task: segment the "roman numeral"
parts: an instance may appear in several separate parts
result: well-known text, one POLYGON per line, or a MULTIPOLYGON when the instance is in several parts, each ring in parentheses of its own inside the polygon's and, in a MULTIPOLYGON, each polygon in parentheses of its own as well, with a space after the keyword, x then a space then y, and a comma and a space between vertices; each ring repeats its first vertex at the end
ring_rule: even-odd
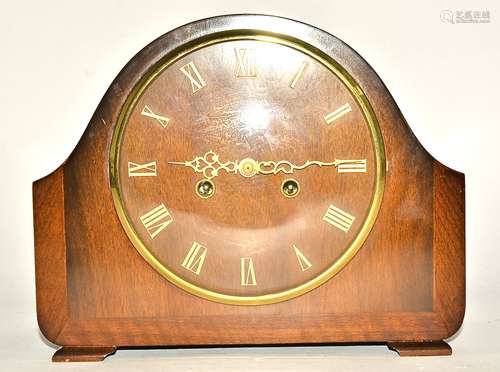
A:
POLYGON ((342 160, 343 163, 340 163, 337 167, 338 174, 339 173, 366 173, 366 159, 360 159, 358 160, 342 160))
POLYGON ((154 119, 164 128, 167 126, 170 120, 169 118, 156 114, 146 105, 145 105, 141 113, 141 115, 149 117, 154 119))
POLYGON ((345 232, 348 232, 355 219, 355 217, 340 209, 332 205, 331 204, 322 219, 326 222, 336 227, 345 232))
POLYGON ((328 125, 332 124, 335 120, 346 114, 352 110, 349 104, 347 103, 342 106, 341 107, 325 116, 324 119, 325 120, 327 125, 328 125))
POLYGON ((307 67, 308 63, 309 62, 304 61, 299 68, 294 77, 290 85, 291 88, 294 89, 304 70, 307 67))
POLYGON ((236 68, 235 77, 256 77, 256 68, 255 53, 253 49, 239 48, 235 48, 236 60, 236 68))
POLYGON ((206 83, 201 76, 198 70, 193 61, 192 61, 180 68, 180 70, 189 80, 191 84, 192 89, 192 93, 195 93, 207 85, 206 83))
POLYGON ((205 259, 207 252, 207 248, 203 246, 196 242, 193 243, 182 263, 181 266, 197 275, 199 275, 205 259))
POLYGON ((312 267, 312 265, 310 262, 298 248, 294 245, 293 246, 294 250, 300 266, 302 271, 304 272, 305 271, 312 267))
POLYGON ((244 286, 253 286, 257 285, 254 267, 253 264, 252 258, 242 258, 240 259, 241 267, 241 285, 244 286))
POLYGON ((128 173, 129 177, 138 177, 153 176, 157 176, 157 166, 156 161, 152 161, 154 162, 144 163, 146 164, 140 164, 132 162, 128 162, 128 173))
POLYGON ((173 219, 169 212, 163 204, 161 204, 140 217, 142 223, 150 235, 152 239, 154 238, 173 221, 173 219))

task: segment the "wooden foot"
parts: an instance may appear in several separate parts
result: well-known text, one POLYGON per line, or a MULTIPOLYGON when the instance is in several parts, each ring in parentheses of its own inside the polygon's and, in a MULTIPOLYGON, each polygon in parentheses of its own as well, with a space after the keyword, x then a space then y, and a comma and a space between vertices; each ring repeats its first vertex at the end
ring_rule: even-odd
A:
POLYGON ((55 352, 52 358, 52 362, 95 362, 104 360, 108 356, 115 353, 117 348, 113 346, 109 347, 104 346, 100 347, 74 346, 64 346, 55 352))
POLYGON ((450 346, 444 341, 426 341, 424 342, 388 342, 387 345, 390 350, 396 351, 399 355, 403 357, 410 356, 444 356, 452 354, 452 350, 450 346))

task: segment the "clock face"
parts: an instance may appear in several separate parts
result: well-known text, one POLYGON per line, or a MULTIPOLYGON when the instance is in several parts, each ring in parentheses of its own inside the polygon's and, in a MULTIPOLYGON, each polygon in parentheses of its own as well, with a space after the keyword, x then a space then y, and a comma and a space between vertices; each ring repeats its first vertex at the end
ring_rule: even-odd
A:
POLYGON ((219 302, 235 304, 262 304, 283 301, 307 292, 331 278, 345 266, 363 244, 375 220, 382 198, 385 170, 384 148, 377 121, 363 92, 353 79, 329 57, 300 43, 269 36, 233 36, 210 40, 165 58, 158 67, 141 81, 126 103, 116 127, 110 153, 112 191, 117 212, 128 236, 141 255, 166 279, 193 294, 219 302))

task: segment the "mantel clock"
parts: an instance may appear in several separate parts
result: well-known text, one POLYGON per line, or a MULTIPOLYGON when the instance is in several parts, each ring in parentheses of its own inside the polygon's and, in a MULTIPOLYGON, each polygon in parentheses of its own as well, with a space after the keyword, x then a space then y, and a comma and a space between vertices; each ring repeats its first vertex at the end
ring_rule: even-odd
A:
POLYGON ((464 176, 436 162, 417 142, 385 86, 368 64, 342 41, 312 26, 278 17, 255 15, 232 15, 201 20, 173 30, 148 45, 125 66, 106 93, 71 156, 54 173, 34 183, 36 280, 38 321, 44 336, 62 348, 53 356, 55 361, 101 360, 119 347, 148 346, 355 343, 385 342, 402 355, 444 355, 452 352, 443 340, 454 334, 462 322, 465 303, 464 176))

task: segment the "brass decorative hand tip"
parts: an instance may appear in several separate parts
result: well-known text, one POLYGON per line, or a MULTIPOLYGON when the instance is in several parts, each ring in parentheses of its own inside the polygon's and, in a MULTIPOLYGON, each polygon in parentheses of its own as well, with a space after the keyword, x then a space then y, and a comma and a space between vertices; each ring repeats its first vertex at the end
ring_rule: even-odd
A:
POLYGON ((196 156, 192 161, 176 162, 168 162, 169 164, 180 165, 191 168, 197 173, 202 173, 205 178, 209 180, 219 175, 219 171, 223 170, 228 173, 238 173, 244 177, 252 177, 258 174, 267 175, 275 175, 281 172, 285 174, 292 174, 297 170, 301 170, 311 166, 326 167, 333 167, 337 168, 339 173, 356 172, 366 172, 366 159, 352 160, 342 160, 336 159, 332 162, 314 161, 307 160, 303 164, 297 165, 285 160, 273 161, 257 161, 251 158, 246 158, 240 161, 236 160, 232 161, 222 162, 219 157, 214 151, 210 150, 202 156, 196 156))

